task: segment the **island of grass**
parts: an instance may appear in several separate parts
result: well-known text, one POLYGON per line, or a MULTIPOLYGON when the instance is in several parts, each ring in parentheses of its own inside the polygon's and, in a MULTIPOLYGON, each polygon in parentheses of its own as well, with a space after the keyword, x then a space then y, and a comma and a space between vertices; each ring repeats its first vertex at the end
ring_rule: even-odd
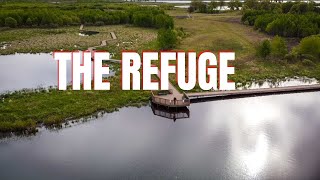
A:
MULTIPOLYGON (((110 40, 106 46, 97 48, 110 51, 115 57, 120 59, 120 52, 125 49, 135 50, 140 52, 144 49, 149 50, 171 49, 200 51, 209 50, 216 53, 220 50, 235 50, 237 59, 234 63, 236 74, 229 77, 238 84, 243 85, 256 81, 263 81, 267 79, 281 79, 287 77, 304 76, 320 80, 320 60, 319 51, 313 51, 314 49, 319 50, 319 36, 311 34, 305 37, 288 37, 257 30, 250 26, 242 17, 245 13, 253 10, 258 6, 253 7, 249 10, 221 12, 217 11, 210 11, 200 12, 198 8, 194 8, 195 12, 191 13, 184 9, 180 9, 156 7, 145 7, 141 8, 140 4, 120 3, 80 3, 71 5, 62 3, 61 4, 1 3, 0 23, 2 27, 0 35, 0 43, 10 44, 7 49, 0 49, 0 54, 49 52, 59 49, 71 50, 76 49, 86 49, 100 44, 102 40, 110 40), (54 8, 56 12, 67 11, 80 19, 68 24, 50 23, 46 21, 34 24, 29 21, 27 16, 22 18, 20 22, 16 16, 19 11, 10 14, 10 9, 27 9, 32 7, 39 9, 54 8), (84 29, 92 31, 98 31, 98 34, 90 36, 79 36, 79 26, 84 23, 84 29), (128 21, 107 21, 120 14, 128 15, 128 21), (91 12, 98 11, 94 16, 77 16, 86 9, 91 12), (273 49, 274 44, 285 49, 284 54, 277 54, 273 49), (113 42, 109 32, 115 32, 118 39, 113 42), (8 20, 9 15, 17 21, 8 20), (168 21, 162 17, 173 19, 168 21), (105 15, 106 19, 102 20, 105 15)), ((26 92, 20 91, 1 95, 0 108, 0 132, 34 132, 38 125, 45 125, 49 126, 56 125, 69 120, 89 116, 97 112, 111 112, 125 106, 139 106, 148 103, 150 95, 150 91, 121 91, 119 72, 110 79, 111 91, 59 91, 55 89, 43 89, 26 92)), ((175 83, 175 78, 171 76, 171 82, 175 83)), ((255 9, 255 11, 267 12, 261 9, 255 9)), ((200 91, 198 86, 192 91, 200 91)))

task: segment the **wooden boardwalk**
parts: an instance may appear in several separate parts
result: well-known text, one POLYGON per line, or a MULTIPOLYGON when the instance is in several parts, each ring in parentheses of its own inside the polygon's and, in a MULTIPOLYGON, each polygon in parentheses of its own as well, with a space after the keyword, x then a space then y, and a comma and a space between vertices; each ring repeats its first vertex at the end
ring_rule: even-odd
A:
MULTIPOLYGON (((185 107, 190 105, 190 100, 186 94, 182 93, 181 94, 169 80, 169 91, 170 93, 163 95, 157 95, 156 93, 152 92, 152 102, 158 105, 160 105, 168 107, 185 107)), ((159 70, 157 75, 160 79, 160 72, 159 70)))
POLYGON ((108 45, 107 44, 107 40, 103 40, 102 42, 101 40, 101 44, 100 47, 108 45))
POLYGON ((191 93, 187 93, 187 96, 191 99, 200 99, 209 98, 234 97, 239 96, 258 95, 275 94, 286 93, 290 93, 308 91, 316 91, 320 90, 320 84, 314 84, 316 85, 311 85, 291 86, 284 87, 270 88, 251 89, 245 90, 241 90, 223 91, 203 92, 191 93))
MULTIPOLYGON (((161 105, 167 107, 186 107, 191 104, 191 100, 202 99, 210 99, 210 100, 227 98, 260 95, 276 94, 291 93, 303 92, 312 91, 320 91, 320 84, 308 85, 295 86, 291 86, 272 88, 249 89, 245 90, 218 91, 210 91, 190 93, 180 93, 169 80, 169 89, 170 93, 163 95, 158 95, 152 91, 152 102, 158 105, 161 105)), ((113 59, 109 59, 108 61, 116 63, 121 63, 121 60, 113 59)), ((159 70, 157 76, 160 77, 160 72, 159 70)))
POLYGON ((114 32, 110 32, 112 39, 115 39, 113 40, 117 39, 117 37, 114 32))

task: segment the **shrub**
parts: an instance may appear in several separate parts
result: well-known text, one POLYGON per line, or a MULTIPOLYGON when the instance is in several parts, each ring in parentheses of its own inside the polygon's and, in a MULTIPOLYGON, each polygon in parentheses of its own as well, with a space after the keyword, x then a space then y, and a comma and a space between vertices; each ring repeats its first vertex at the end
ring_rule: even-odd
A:
POLYGON ((265 40, 263 41, 258 45, 257 50, 257 56, 264 58, 266 58, 269 54, 270 56, 271 50, 271 45, 269 40, 265 40))
POLYGON ((177 43, 177 36, 175 32, 170 28, 166 29, 161 29, 158 31, 158 35, 157 39, 158 43, 160 49, 164 50, 171 49, 175 47, 177 43))
POLYGON ((201 3, 199 7, 199 12, 202 13, 207 13, 207 5, 205 3, 201 3))
POLYGON ((18 23, 17 22, 14 18, 10 17, 9 17, 5 19, 5 26, 12 28, 13 28, 17 27, 18 23))
POLYGON ((290 12, 291 13, 295 13, 300 14, 308 12, 313 11, 313 7, 314 8, 312 4, 311 3, 309 4, 302 2, 295 4, 291 7, 290 12))
POLYGON ((26 21, 26 25, 28 26, 32 26, 33 23, 31 18, 29 17, 26 21))
POLYGON ((303 66, 310 67, 315 67, 316 65, 314 62, 308 59, 303 59, 302 64, 303 66))
POLYGON ((137 26, 144 27, 152 27, 153 23, 153 18, 151 14, 149 14, 141 12, 142 13, 137 13, 133 15, 133 24, 137 26))
POLYGON ((172 18, 170 16, 162 14, 159 14, 155 16, 154 20, 154 24, 156 28, 172 28, 174 27, 174 23, 172 18))
POLYGON ((320 35, 314 35, 302 39, 296 50, 300 55, 308 55, 313 57, 314 59, 319 61, 320 59, 320 35))
POLYGON ((281 7, 282 9, 283 14, 284 13, 288 13, 291 9, 294 4, 296 3, 290 1, 285 3, 282 3, 281 7))
POLYGON ((295 53, 289 53, 291 54, 286 54, 284 57, 284 59, 288 61, 289 63, 293 63, 297 61, 298 59, 297 54, 295 53))
POLYGON ((244 4, 249 8, 252 9, 256 8, 258 5, 259 4, 257 0, 245 0, 244 4))
POLYGON ((271 42, 271 55, 273 55, 275 57, 282 58, 288 53, 286 43, 283 38, 282 38, 278 36, 277 36, 273 38, 271 42))
POLYGON ((267 15, 258 16, 256 20, 255 19, 254 28, 256 29, 260 29, 262 31, 266 31, 266 28, 268 24, 272 22, 275 18, 275 15, 271 14, 265 14, 267 15))
POLYGON ((95 22, 95 25, 98 26, 103 26, 104 24, 104 22, 102 21, 99 21, 95 22))

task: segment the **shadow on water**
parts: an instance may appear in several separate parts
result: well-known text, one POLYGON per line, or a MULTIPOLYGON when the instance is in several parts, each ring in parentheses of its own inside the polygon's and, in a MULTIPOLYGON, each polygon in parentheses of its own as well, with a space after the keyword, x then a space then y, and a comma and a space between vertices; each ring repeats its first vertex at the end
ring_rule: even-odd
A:
POLYGON ((155 104, 151 102, 151 108, 153 112, 154 115, 162 117, 169 119, 171 119, 175 122, 178 119, 182 119, 189 118, 190 116, 190 112, 188 108, 186 107, 173 108, 169 108, 159 105, 155 104))

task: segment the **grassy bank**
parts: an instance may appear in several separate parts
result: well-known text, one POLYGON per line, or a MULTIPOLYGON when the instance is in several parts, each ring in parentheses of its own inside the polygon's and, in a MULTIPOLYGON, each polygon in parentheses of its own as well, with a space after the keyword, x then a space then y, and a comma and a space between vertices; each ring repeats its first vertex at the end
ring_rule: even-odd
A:
POLYGON ((4 95, 1 96, 0 107, 0 132, 23 131, 33 132, 38 124, 42 124, 49 126, 56 125, 70 119, 75 119, 93 114, 93 113, 102 111, 107 112, 111 112, 115 111, 119 108, 126 106, 140 106, 147 103, 149 98, 149 91, 121 91, 119 76, 110 78, 111 86, 111 91, 74 91, 70 90, 64 91, 59 91, 55 89, 24 93, 20 92, 4 95))

